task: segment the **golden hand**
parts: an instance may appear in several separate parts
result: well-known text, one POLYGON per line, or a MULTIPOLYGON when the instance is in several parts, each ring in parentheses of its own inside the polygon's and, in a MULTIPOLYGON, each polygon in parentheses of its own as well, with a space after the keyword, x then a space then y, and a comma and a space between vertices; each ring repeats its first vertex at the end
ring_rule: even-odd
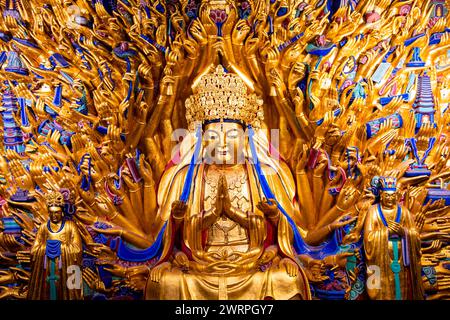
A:
POLYGON ((258 261, 259 265, 263 265, 273 260, 277 256, 278 252, 278 247, 275 245, 271 245, 264 250, 264 252, 258 261))
POLYGON ((243 45, 244 43, 245 38, 247 37, 250 32, 251 28, 248 24, 247 20, 239 20, 236 24, 233 31, 232 36, 232 43, 235 45, 243 45))
POLYGON ((162 276, 165 271, 171 269, 171 264, 168 262, 164 262, 154 267, 150 272, 150 280, 159 283, 162 276))
POLYGON ((114 292, 119 290, 118 284, 119 285, 121 281, 119 280, 115 280, 114 279, 113 284, 110 288, 106 288, 104 283, 101 279, 99 275, 89 268, 84 268, 82 274, 83 279, 89 287, 95 291, 102 293, 109 293, 114 292))
POLYGON ((224 212, 228 217, 231 213, 231 201, 229 195, 227 181, 225 176, 223 174, 219 177, 217 190, 216 205, 216 215, 220 216, 224 212))
POLYGON ((106 267, 103 269, 111 273, 116 276, 124 278, 126 276, 128 269, 128 268, 118 264, 107 264, 111 266, 110 267, 106 267))
POLYGON ((200 47, 198 43, 194 40, 187 38, 183 41, 183 48, 187 51, 189 59, 196 59, 199 55, 200 47))
POLYGON ((354 203, 360 195, 360 191, 357 190, 353 184, 352 180, 347 180, 339 194, 336 205, 339 210, 341 211, 345 211, 349 209, 354 203))
POLYGON ((352 232, 346 235, 345 236, 342 241, 343 244, 347 244, 356 243, 360 238, 360 234, 359 234, 356 232, 352 232))
POLYGON ((294 162, 293 167, 295 168, 295 172, 298 173, 303 172, 305 169, 308 161, 309 153, 309 149, 307 144, 302 144, 300 149, 299 147, 298 150, 298 154, 293 154, 293 158, 294 162))
POLYGON ((145 184, 151 185, 154 184, 152 169, 149 163, 145 160, 143 155, 141 155, 141 157, 139 159, 139 169, 141 176, 143 179, 145 184))
POLYGON ((11 297, 15 299, 26 299, 27 297, 27 291, 23 289, 25 288, 23 287, 9 287, 1 286, 0 289, 0 299, 5 299, 9 297, 11 297))
POLYGON ((34 186, 32 178, 30 174, 28 173, 19 160, 12 160, 9 162, 9 166, 12 176, 13 176, 17 186, 24 190, 31 190, 34 186))
POLYGON ((315 178, 319 178, 323 176, 325 171, 328 167, 328 160, 325 156, 321 156, 323 157, 320 157, 318 162, 315 168, 314 167, 313 175, 315 178))
POLYGON ((103 251, 107 251, 111 252, 111 249, 107 246, 103 245, 105 244, 90 242, 92 243, 86 243, 87 250, 88 251, 86 252, 95 257, 98 257, 103 251))
POLYGON ((174 261, 175 266, 185 271, 189 270, 190 264, 190 262, 187 256, 184 252, 180 251, 175 254, 174 261))
POLYGON ((146 282, 150 271, 149 267, 146 265, 137 265, 139 266, 135 266, 127 268, 125 284, 128 286, 132 289, 138 291, 142 291, 145 287, 146 282))
POLYGON ((299 268, 298 266, 292 259, 288 258, 283 258, 280 262, 280 267, 284 267, 287 273, 290 277, 295 277, 297 276, 299 272, 299 268))
POLYGON ((174 200, 176 201, 172 202, 171 210, 171 214, 173 218, 177 221, 183 220, 185 216, 187 209, 187 203, 179 200, 174 200))
POLYGON ((190 32, 197 42, 201 45, 203 45, 207 43, 207 34, 205 29, 201 22, 200 23, 199 19, 197 19, 193 21, 190 28, 190 32))
POLYGON ((405 231, 403 227, 398 223, 394 221, 392 221, 388 223, 388 228, 391 232, 401 236, 403 237, 405 235, 405 231))
POLYGON ((342 217, 340 217, 334 221, 329 225, 329 227, 331 230, 335 230, 342 227, 347 225, 355 221, 359 217, 351 217, 351 215, 346 215, 342 217))
POLYGON ((316 260, 314 259, 308 263, 308 268, 305 270, 308 277, 308 280, 312 282, 313 283, 319 283, 324 281, 328 279, 329 277, 325 275, 326 268, 324 262, 321 260, 316 260))
POLYGON ((268 199, 262 198, 264 199, 257 204, 257 208, 263 212, 265 216, 266 216, 270 219, 274 219, 278 217, 279 213, 278 207, 276 201, 273 199, 268 199))
POLYGON ((328 256, 323 259, 325 266, 329 267, 340 266, 338 267, 343 268, 345 267, 347 262, 347 258, 354 255, 354 253, 350 252, 344 252, 336 255, 330 256, 328 256))
POLYGON ((261 44, 261 40, 259 37, 253 38, 252 35, 250 35, 245 42, 244 47, 245 45, 245 52, 248 57, 255 55, 259 48, 260 42, 261 44))

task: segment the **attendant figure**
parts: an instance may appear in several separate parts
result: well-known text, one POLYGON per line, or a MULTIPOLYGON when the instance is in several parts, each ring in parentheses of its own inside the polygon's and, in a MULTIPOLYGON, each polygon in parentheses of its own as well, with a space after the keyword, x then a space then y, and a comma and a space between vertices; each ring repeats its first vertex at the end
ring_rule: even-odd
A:
POLYGON ((28 299, 41 300, 77 300, 82 299, 81 272, 79 273, 80 283, 68 281, 68 277, 73 274, 76 275, 69 267, 74 266, 80 266, 82 261, 82 241, 76 225, 72 221, 64 219, 64 200, 63 195, 59 192, 52 192, 46 195, 47 204, 49 215, 49 219, 47 223, 41 225, 37 232, 36 238, 33 246, 31 250, 31 277, 29 285, 28 299))
POLYGON ((398 203, 398 197, 395 177, 382 177, 380 180, 381 184, 380 201, 370 207, 365 221, 364 244, 368 275, 367 290, 369 298, 375 300, 400 300, 423 299, 423 293, 420 260, 421 256, 420 251, 421 245, 419 233, 416 228, 412 214, 408 209, 398 203), (370 272, 379 271, 377 279, 370 278, 370 272))

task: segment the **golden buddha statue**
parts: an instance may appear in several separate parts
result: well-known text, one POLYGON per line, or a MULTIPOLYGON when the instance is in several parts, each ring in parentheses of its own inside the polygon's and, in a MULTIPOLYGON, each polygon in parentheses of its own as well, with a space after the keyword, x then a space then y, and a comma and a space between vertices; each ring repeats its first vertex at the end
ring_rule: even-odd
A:
POLYGON ((384 177, 380 178, 381 185, 380 202, 370 207, 365 220, 364 237, 364 244, 367 268, 374 271, 374 267, 380 268, 378 277, 379 285, 367 285, 367 291, 370 299, 377 300, 400 300, 423 299, 423 293, 420 262, 420 250, 421 246, 420 237, 415 225, 414 218, 408 209, 398 203, 398 196, 395 177, 384 177))
MULTIPOLYGON (((157 214, 155 228, 165 230, 161 256, 158 264, 152 270, 145 289, 145 299, 292 299, 310 299, 308 281, 293 251, 292 236, 288 219, 295 219, 296 209, 293 204, 295 185, 292 175, 285 164, 270 158, 264 136, 257 136, 252 127, 258 128, 263 117, 261 100, 254 94, 247 94, 246 85, 236 74, 226 73, 220 64, 214 72, 202 76, 193 88, 194 94, 186 101, 187 117, 190 128, 197 124, 197 134, 203 125, 203 138, 198 137, 177 164, 168 169, 162 177, 158 193, 159 210, 157 214), (274 192, 276 199, 267 199, 261 185, 261 174, 266 180, 268 187, 274 192), (244 125, 249 127, 251 137, 244 137, 244 125), (279 205, 284 208, 286 216, 279 211, 279 205), (256 153, 255 141, 260 150, 256 153)), ((186 148, 185 142, 192 141, 186 137, 180 149, 181 154, 186 148)))
POLYGON ((43 223, 38 229, 34 243, 31 250, 31 274, 28 292, 28 299, 39 300, 77 300, 82 299, 82 293, 81 286, 71 288, 68 284, 68 266, 81 265, 82 243, 80 235, 75 223, 69 220, 65 220, 63 216, 64 200, 63 195, 59 192, 51 192, 46 195, 46 199, 49 215, 49 219, 47 223, 43 223))
POLYGON ((370 299, 420 298, 419 261, 425 285, 423 297, 430 300, 450 298, 450 125, 450 55, 448 51, 450 41, 448 1, 403 1, 255 1, 209 0, 174 1, 0 0, 0 240, 0 299, 81 299, 81 292, 63 289, 66 265, 84 266, 82 277, 87 287, 82 299, 134 299, 138 298, 231 299, 359 299, 367 298, 366 280, 373 281, 373 265, 381 267, 381 289, 368 288, 370 299), (372 206, 379 190, 372 184, 381 176, 395 176, 402 186, 401 219, 396 223, 397 193, 382 189, 381 202, 372 206), (66 201, 63 219, 59 203, 48 208, 42 190, 70 190, 74 201, 66 201))

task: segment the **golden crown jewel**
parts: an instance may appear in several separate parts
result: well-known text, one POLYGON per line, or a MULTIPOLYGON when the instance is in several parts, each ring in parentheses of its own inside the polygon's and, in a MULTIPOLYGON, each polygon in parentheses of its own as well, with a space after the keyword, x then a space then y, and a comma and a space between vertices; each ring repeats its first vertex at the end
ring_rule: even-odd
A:
POLYGON ((63 207, 65 204, 64 197, 62 193, 54 191, 56 192, 50 192, 46 194, 45 195, 45 200, 48 208, 49 207, 55 207, 55 206, 59 207, 63 207))
POLYGON ((386 176, 388 177, 380 177, 381 190, 386 191, 396 191, 397 187, 397 179, 394 177, 386 176))
POLYGON ((218 120, 229 119, 241 121, 246 125, 250 124, 255 128, 260 128, 263 117, 263 100, 254 93, 248 94, 245 82, 236 74, 225 72, 223 66, 218 65, 214 72, 203 75, 199 80, 197 85, 193 89, 193 94, 185 101, 186 111, 186 118, 190 129, 193 130, 196 122, 204 122, 210 120, 218 120))

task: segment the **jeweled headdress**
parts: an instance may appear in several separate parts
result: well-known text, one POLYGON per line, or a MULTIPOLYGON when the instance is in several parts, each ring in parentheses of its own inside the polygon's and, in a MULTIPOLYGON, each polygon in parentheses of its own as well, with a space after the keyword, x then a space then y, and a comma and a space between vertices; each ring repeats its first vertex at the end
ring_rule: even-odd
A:
POLYGON ((45 198, 47 206, 48 207, 64 207, 65 203, 63 194, 59 192, 50 192, 46 194, 45 193, 45 198))
POLYGON ((397 189, 397 179, 394 177, 380 177, 380 186, 381 184, 380 190, 385 191, 396 191, 397 189))
POLYGON ((246 125, 251 125, 255 128, 259 128, 263 119, 263 100, 254 93, 248 93, 246 84, 238 75, 225 72, 223 66, 218 65, 214 72, 203 75, 193 89, 193 94, 185 101, 186 111, 186 118, 190 129, 193 130, 196 122, 204 122, 210 120, 220 120, 229 119, 241 121, 246 125))

